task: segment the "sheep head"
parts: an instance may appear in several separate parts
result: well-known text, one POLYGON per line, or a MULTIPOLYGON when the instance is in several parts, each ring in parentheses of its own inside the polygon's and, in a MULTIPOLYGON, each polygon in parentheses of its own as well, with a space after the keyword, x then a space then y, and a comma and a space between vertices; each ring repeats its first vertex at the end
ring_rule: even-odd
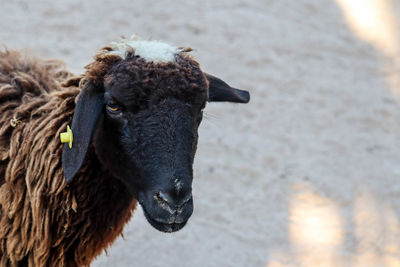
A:
POLYGON ((66 180, 70 181, 76 174, 84 161, 88 147, 92 144, 96 154, 105 169, 114 177, 121 180, 133 196, 139 201, 150 224, 160 231, 171 232, 181 229, 186 223, 193 211, 193 200, 191 190, 193 175, 192 167, 197 145, 199 124, 207 101, 223 101, 247 103, 249 99, 248 92, 233 88, 214 76, 202 72, 197 62, 187 53, 189 49, 176 49, 162 43, 145 41, 141 43, 134 39, 106 47, 95 57, 95 61, 89 65, 77 103, 72 123, 72 130, 74 134, 74 144, 72 149, 65 145, 63 152, 63 167, 66 180))

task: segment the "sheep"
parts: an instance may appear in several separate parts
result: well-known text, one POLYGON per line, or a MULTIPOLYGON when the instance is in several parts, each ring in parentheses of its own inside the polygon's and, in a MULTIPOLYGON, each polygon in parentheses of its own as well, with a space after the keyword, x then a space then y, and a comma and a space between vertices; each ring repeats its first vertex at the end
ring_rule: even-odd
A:
POLYGON ((76 76, 66 70, 62 62, 51 60, 42 60, 13 51, 0 51, 0 266, 86 266, 118 237, 139 203, 149 223, 158 230, 165 232, 174 232, 184 227, 193 211, 193 201, 191 190, 193 175, 192 167, 198 139, 197 130, 201 121, 206 102, 223 101, 245 103, 249 102, 249 92, 233 88, 218 78, 201 71, 199 64, 190 54, 190 48, 176 48, 162 42, 142 40, 134 37, 112 43, 99 51, 82 76, 76 76), (58 136, 71 125, 73 137, 71 144, 62 144, 58 136))

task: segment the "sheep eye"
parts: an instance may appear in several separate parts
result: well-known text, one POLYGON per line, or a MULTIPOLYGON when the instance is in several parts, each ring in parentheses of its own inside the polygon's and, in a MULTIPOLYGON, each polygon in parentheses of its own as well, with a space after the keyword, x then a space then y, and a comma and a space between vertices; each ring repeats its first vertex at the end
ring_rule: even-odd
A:
POLYGON ((120 111, 120 109, 117 105, 113 104, 107 104, 106 108, 107 108, 108 111, 115 113, 120 111))

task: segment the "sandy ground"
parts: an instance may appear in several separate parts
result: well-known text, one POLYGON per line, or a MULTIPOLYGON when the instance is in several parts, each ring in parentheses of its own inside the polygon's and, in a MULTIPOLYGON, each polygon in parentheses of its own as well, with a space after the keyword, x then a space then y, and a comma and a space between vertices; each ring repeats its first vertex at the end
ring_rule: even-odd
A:
POLYGON ((400 9, 398 0, 281 0, 125 1, 53 1, 1 1, 0 18, 0 43, 10 48, 25 49, 42 57, 63 59, 74 72, 79 73, 97 49, 120 36, 135 33, 146 38, 161 39, 176 45, 193 47, 203 69, 224 79, 235 86, 251 90, 252 98, 250 105, 208 104, 207 116, 200 129, 199 150, 196 157, 194 189, 195 211, 187 226, 176 234, 164 234, 155 230, 146 222, 140 208, 125 229, 125 239, 120 239, 94 262, 93 266, 329 266, 400 266, 400 82, 399 24, 400 9))

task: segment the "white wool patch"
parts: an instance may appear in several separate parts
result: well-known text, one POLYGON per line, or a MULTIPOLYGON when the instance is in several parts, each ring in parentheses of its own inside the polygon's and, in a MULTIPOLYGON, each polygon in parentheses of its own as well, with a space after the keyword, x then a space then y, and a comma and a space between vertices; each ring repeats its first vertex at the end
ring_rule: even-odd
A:
POLYGON ((181 49, 177 48, 165 43, 158 41, 151 41, 138 39, 135 35, 128 39, 123 39, 119 42, 114 42, 110 43, 112 50, 108 53, 118 55, 125 59, 128 53, 135 52, 135 55, 142 58, 148 62, 152 62, 156 63, 161 62, 175 62, 175 55, 181 52, 181 49))

